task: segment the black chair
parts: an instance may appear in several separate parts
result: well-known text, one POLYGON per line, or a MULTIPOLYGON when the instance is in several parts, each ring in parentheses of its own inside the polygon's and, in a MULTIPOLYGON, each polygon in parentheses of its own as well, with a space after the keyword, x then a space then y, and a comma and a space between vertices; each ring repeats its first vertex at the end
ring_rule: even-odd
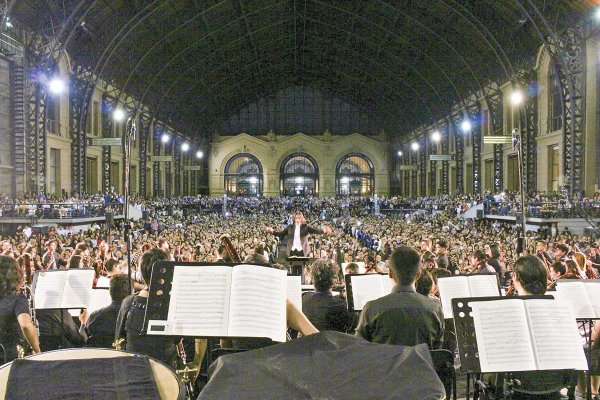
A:
MULTIPOLYGON (((563 398, 559 392, 564 388, 568 389, 567 395, 569 400, 575 400, 575 388, 577 385, 578 371, 570 370, 558 370, 556 371, 531 371, 511 373, 499 373, 496 378, 496 384, 494 396, 490 397, 492 390, 486 390, 483 387, 481 399, 484 400, 505 398, 502 392, 506 382, 504 381, 510 381, 510 387, 512 387, 512 394, 510 398, 514 400, 558 400, 563 398)), ((480 383, 480 386, 485 384, 480 383)))
POLYGON ((435 350, 431 350, 430 354, 433 361, 433 365, 436 372, 443 384, 446 392, 446 398, 450 399, 452 394, 454 400, 457 398, 456 388, 457 384, 456 379, 456 373, 454 361, 454 353, 446 349, 439 349, 435 350))
POLYGON ((89 337, 86 343, 86 347, 100 348, 104 348, 111 349, 114 339, 114 335, 110 335, 112 336, 89 336, 89 337))

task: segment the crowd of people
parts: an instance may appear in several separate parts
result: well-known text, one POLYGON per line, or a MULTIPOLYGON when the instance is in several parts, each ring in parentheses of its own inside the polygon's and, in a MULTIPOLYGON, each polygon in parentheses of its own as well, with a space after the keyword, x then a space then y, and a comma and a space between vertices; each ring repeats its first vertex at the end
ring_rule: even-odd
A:
MULTIPOLYGON (((540 294, 553 289, 558 279, 597 279, 600 275, 600 244, 591 237, 564 232, 553 235, 527 232, 524 247, 517 239, 519 232, 513 224, 459 218, 456 207, 471 204, 478 199, 449 197, 394 200, 381 200, 380 206, 437 211, 382 215, 374 212, 374 199, 341 200, 313 198, 227 198, 227 213, 189 212, 185 216, 164 212, 170 206, 195 206, 198 210, 222 208, 224 198, 135 199, 148 214, 148 220, 116 222, 116 226, 94 226, 89 230, 76 232, 54 228, 42 236, 23 229, 9 237, 0 237, 0 340, 5 349, 5 361, 17 357, 15 347, 25 339, 33 352, 86 345, 111 346, 115 338, 124 339, 128 350, 149 354, 170 365, 176 365, 178 338, 139 337, 141 319, 147 296, 149 271, 154 261, 165 259, 187 262, 221 262, 229 260, 221 238, 226 234, 242 261, 256 263, 284 264, 289 251, 282 239, 287 224, 292 222, 300 209, 315 233, 308 235, 304 255, 318 260, 305 270, 306 281, 314 285, 316 291, 304 295, 302 311, 287 303, 288 325, 305 335, 322 330, 335 330, 354 333, 372 342, 409 345, 427 343, 432 349, 448 345, 442 336, 446 328, 438 297, 437 280, 440 276, 486 272, 496 273, 505 291, 519 295, 540 294), (90 315, 85 311, 73 319, 67 311, 41 310, 35 313, 39 326, 40 340, 35 331, 26 297, 20 294, 37 269, 90 268, 95 270, 94 286, 110 288, 111 305, 90 315), (344 299, 343 274, 357 272, 356 265, 363 263, 366 273, 387 273, 395 282, 393 293, 366 306, 359 318, 348 311, 344 299), (131 233, 131 263, 135 296, 130 296, 125 228, 126 222, 131 233), (419 319, 405 307, 420 309, 419 319)), ((194 363, 200 363, 206 347, 206 341, 196 340, 193 347, 194 363)), ((600 381, 595 381, 592 391, 596 394, 600 381)))

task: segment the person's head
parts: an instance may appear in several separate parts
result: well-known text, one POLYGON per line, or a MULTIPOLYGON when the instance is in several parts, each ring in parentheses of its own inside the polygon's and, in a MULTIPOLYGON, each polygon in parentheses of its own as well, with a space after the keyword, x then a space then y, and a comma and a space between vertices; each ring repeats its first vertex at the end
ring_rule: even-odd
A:
POLYGON ((325 258, 321 258, 314 261, 310 268, 312 281, 315 287, 315 290, 319 292, 326 292, 330 290, 333 286, 337 276, 337 270, 333 262, 325 258))
POLYGON ((162 238, 161 237, 158 241, 158 248, 166 252, 168 252, 170 248, 169 244, 166 239, 162 238))
POLYGON ((352 274, 359 274, 359 268, 358 264, 352 262, 348 264, 347 264, 345 268, 345 273, 349 275, 352 274))
POLYGON ((83 257, 80 255, 73 254, 69 259, 68 263, 68 267, 69 269, 73 269, 82 268, 83 261, 83 257))
POLYGON ((471 257, 473 264, 478 264, 487 260, 487 256, 483 250, 476 250, 472 252, 471 257))
POLYGON ((24 281, 23 270, 19 266, 17 262, 14 258, 6 256, 0 256, 0 297, 17 293, 24 281))
POLYGON ((546 270, 542 262, 538 257, 531 255, 527 255, 519 258, 515 263, 513 268, 514 274, 515 287, 520 295, 539 295, 545 293, 548 279, 546 270))
POLYGON ((152 269, 153 264, 158 261, 169 261, 169 254, 162 250, 157 248, 153 248, 146 252, 142 256, 140 267, 143 279, 147 286, 149 285, 151 277, 152 269))
POLYGON ((268 259, 263 254, 255 253, 251 253, 244 258, 244 263, 257 264, 268 264, 268 259))
POLYGON ((546 241, 542 240, 538 240, 536 243, 536 252, 543 252, 547 250, 547 245, 546 241))
POLYGON ((114 273, 116 270, 119 263, 116 259, 112 258, 108 260, 107 260, 105 264, 105 268, 108 274, 114 273))
POLYGON ((550 266, 549 271, 550 277, 552 280, 556 280, 561 278, 561 276, 566 274, 567 270, 565 263, 558 261, 560 262, 555 262, 550 266))
POLYGON ((559 243, 554 246, 556 255, 558 257, 564 257, 569 251, 569 246, 563 243, 559 243))
POLYGON ((422 257, 422 263, 424 268, 429 270, 437 268, 437 263, 434 254, 430 252, 425 252, 422 257))
POLYGON ((580 269, 578 264, 575 260, 571 259, 565 260, 565 264, 567 269, 567 274, 574 277, 579 277, 583 275, 583 270, 580 269))
POLYGON ((57 245, 55 241, 53 240, 48 240, 47 242, 46 240, 45 246, 47 249, 47 250, 52 252, 56 251, 57 245))
POLYGON ((109 290, 112 301, 122 301, 126 297, 131 294, 131 292, 128 275, 122 274, 117 274, 110 277, 109 290))
POLYGON ((426 238, 422 240, 420 246, 421 251, 425 252, 426 251, 431 251, 432 249, 432 239, 428 238, 426 238))
POLYGON ((299 224, 305 224, 306 222, 305 218, 302 212, 296 212, 294 215, 294 223, 299 224))
POLYGON ((493 243, 489 246, 489 250, 490 258, 493 259, 497 259, 501 257, 500 249, 499 245, 497 243, 493 243))
POLYGON ((444 240, 438 240, 436 244, 436 251, 438 254, 442 254, 446 253, 448 246, 447 242, 444 240))
POLYGON ((573 254, 573 258, 577 263, 580 269, 581 270, 585 270, 586 266, 586 263, 587 259, 584 253, 580 252, 576 252, 573 254))
POLYGON ((421 269, 419 276, 415 284, 416 292, 425 296, 428 296, 433 293, 434 282, 431 273, 425 269, 421 269))
POLYGON ((417 278, 421 264, 420 255, 415 249, 407 246, 400 246, 393 251, 390 257, 389 274, 392 279, 397 283, 403 285, 409 285, 414 283, 417 278))

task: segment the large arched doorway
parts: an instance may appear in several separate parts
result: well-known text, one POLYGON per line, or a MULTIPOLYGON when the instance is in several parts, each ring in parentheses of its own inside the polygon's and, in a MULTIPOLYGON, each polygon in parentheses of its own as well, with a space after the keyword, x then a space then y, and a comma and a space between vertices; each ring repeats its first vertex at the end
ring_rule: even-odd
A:
POLYGON ((262 195, 263 187, 263 169, 261 164, 255 156, 247 153, 240 153, 230 158, 226 164, 225 169, 225 190, 228 195, 237 196, 257 196, 262 195))
POLYGON ((359 153, 350 153, 340 159, 336 168, 336 196, 373 196, 374 192, 374 168, 370 159, 364 155, 359 153))
POLYGON ((286 159, 282 162, 280 170, 280 191, 282 196, 318 196, 318 187, 319 173, 318 166, 313 157, 305 153, 293 153, 286 157, 286 159))

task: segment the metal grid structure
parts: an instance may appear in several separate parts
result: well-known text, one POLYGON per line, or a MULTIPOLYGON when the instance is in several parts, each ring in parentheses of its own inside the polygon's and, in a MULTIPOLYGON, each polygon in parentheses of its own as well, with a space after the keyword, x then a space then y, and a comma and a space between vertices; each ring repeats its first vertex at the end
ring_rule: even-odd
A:
POLYGON ((419 189, 419 196, 427 196, 427 156, 426 135, 424 130, 421 130, 419 135, 417 138, 417 143, 419 143, 418 162, 418 169, 420 182, 419 189))
MULTIPOLYGON (((503 120, 504 111, 503 108, 503 94, 496 82, 492 82, 485 86, 483 91, 486 103, 488 107, 490 128, 491 134, 495 136, 504 136, 503 127, 504 127, 503 120)), ((494 176, 493 181, 493 188, 496 193, 503 191, 503 144, 493 144, 493 172, 494 176)))
MULTIPOLYGON (((442 137, 441 140, 442 150, 442 154, 450 154, 449 149, 450 121, 446 120, 441 130, 442 137)), ((443 194, 449 194, 449 172, 450 168, 449 165, 449 161, 442 161, 442 180, 441 185, 443 194)))
POLYGON ((477 194, 481 193, 481 148, 482 144, 481 131, 481 115, 479 102, 475 96, 471 96, 466 105, 466 114, 471 122, 472 126, 470 133, 472 140, 472 187, 471 189, 473 194, 477 194))
POLYGON ((451 114, 450 118, 454 135, 455 147, 455 159, 456 175, 455 179, 456 185, 456 190, 459 194, 464 192, 464 137, 460 129, 460 125, 464 118, 462 110, 456 110, 451 114))
POLYGON ((182 161, 183 153, 181 148, 184 141, 182 137, 176 134, 173 140, 173 192, 175 196, 182 196, 181 187, 181 174, 183 165, 182 161))
MULTIPOLYGON (((162 129, 160 125, 154 120, 152 127, 153 137, 153 149, 152 154, 159 157, 161 148, 161 141, 162 129)), ((161 194, 160 175, 160 162, 154 160, 152 164, 153 172, 153 196, 158 196, 161 194)))

